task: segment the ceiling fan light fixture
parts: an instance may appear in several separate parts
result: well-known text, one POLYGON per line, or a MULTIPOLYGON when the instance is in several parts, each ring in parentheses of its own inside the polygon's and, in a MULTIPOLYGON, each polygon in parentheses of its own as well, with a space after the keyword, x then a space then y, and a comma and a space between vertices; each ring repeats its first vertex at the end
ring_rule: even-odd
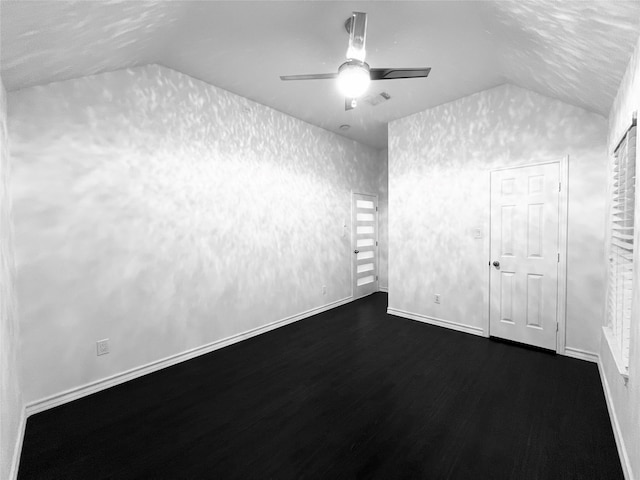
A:
MULTIPOLYGON (((357 105, 358 101, 366 92, 371 81, 417 78, 427 78, 431 70, 431 67, 405 68, 375 68, 371 69, 365 61, 366 49, 367 14, 363 12, 354 12, 345 23, 345 28, 349 35, 349 44, 347 52, 347 61, 340 66, 337 73, 326 73, 280 76, 281 80, 285 81, 294 80, 309 80, 336 79, 338 88, 344 97, 344 105, 345 111, 353 110, 357 105)), ((367 97, 372 105, 388 100, 390 96, 383 92, 374 102, 371 97, 367 97)))
POLYGON ((337 85, 341 93, 348 98, 358 98, 364 94, 367 90, 371 81, 370 76, 369 67, 366 63, 350 61, 341 65, 338 71, 337 85))

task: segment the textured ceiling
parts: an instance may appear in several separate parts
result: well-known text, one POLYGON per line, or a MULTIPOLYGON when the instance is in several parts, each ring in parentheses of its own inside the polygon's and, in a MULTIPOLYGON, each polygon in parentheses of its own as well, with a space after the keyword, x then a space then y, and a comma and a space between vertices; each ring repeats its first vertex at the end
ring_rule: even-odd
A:
POLYGON ((640 1, 627 2, 613 1, 573 1, 539 0, 534 2, 487 2, 487 24, 491 26, 503 51, 500 67, 501 71, 510 82, 604 115, 608 113, 640 32, 640 1))
POLYGON ((386 146, 386 122, 508 81, 606 116, 640 31, 640 1, 514 1, 426 2, 236 1, 47 1, 3 0, 0 4, 0 73, 8 90, 143 64, 159 63, 312 123, 378 148, 386 146), (356 110, 345 113, 343 100, 331 81, 280 82, 278 75, 335 71, 344 60, 348 37, 342 25, 352 10, 368 12, 367 62, 373 67, 405 67, 432 66, 430 78, 373 82, 369 93, 389 92, 391 100, 374 107, 362 100, 356 110), (342 123, 352 125, 346 133, 337 129, 342 123))

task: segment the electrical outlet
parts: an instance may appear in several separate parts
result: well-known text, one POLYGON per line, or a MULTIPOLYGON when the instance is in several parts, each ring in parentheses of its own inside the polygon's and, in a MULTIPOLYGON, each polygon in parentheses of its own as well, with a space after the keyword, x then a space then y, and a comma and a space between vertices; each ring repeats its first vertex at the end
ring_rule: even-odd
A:
POLYGON ((109 339, 104 339, 96 342, 97 356, 104 355, 109 353, 109 339))
POLYGON ((441 303, 440 298, 440 294, 435 294, 434 297, 434 301, 436 304, 440 304, 441 303))
POLYGON ((324 284, 322 287, 322 291, 323 295, 326 295, 327 291, 326 287, 324 284))

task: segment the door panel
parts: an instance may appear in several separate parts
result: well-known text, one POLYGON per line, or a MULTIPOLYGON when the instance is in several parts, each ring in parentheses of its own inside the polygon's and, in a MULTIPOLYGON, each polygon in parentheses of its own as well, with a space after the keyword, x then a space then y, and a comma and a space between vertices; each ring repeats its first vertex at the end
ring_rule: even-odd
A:
POLYGON ((502 271, 500 278, 500 320, 513 323, 513 303, 515 282, 514 281, 514 272, 508 272, 502 271))
POLYGON ((377 243, 377 198, 371 195, 359 194, 354 193, 352 201, 352 222, 353 228, 352 239, 352 268, 354 297, 361 297, 376 292, 378 288, 377 272, 378 268, 377 243))
POLYGON ((491 172, 491 224, 490 327, 490 335, 554 350, 556 349, 557 317, 559 221, 559 164, 554 163, 543 165, 516 168, 491 172), (494 266, 493 262, 499 262, 499 266, 494 266))

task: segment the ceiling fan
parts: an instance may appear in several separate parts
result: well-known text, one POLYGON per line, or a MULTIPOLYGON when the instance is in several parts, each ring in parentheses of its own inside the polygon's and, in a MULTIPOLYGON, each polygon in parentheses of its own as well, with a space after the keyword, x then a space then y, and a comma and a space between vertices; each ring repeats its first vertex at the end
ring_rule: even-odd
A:
POLYGON ((365 49, 367 22, 367 14, 362 12, 355 12, 346 20, 345 27, 349 35, 349 44, 346 56, 347 61, 340 66, 337 73, 295 75, 281 76, 282 81, 296 80, 337 79, 338 87, 345 96, 345 110, 350 110, 356 107, 358 98, 365 93, 371 80, 384 80, 414 78, 426 78, 431 71, 431 67, 407 68, 370 68, 365 61, 365 49))

